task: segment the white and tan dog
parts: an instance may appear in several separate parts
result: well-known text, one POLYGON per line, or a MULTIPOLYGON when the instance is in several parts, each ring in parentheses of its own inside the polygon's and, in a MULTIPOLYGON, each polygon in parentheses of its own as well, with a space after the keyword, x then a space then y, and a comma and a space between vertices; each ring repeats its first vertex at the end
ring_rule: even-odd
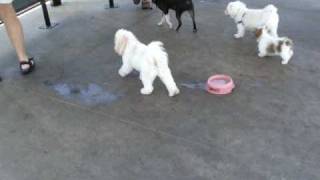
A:
POLYGON ((246 4, 240 1, 229 2, 225 11, 225 14, 230 16, 234 20, 237 25, 237 33, 233 35, 236 38, 241 38, 245 35, 245 31, 248 30, 254 31, 259 28, 262 27, 266 27, 266 28, 271 35, 276 37, 278 36, 277 32, 279 21, 279 16, 277 12, 277 8, 273 5, 267 5, 265 8, 261 9, 251 9, 247 8, 246 4))
POLYGON ((179 90, 172 76, 171 71, 168 65, 168 55, 163 47, 163 43, 159 41, 154 41, 147 45, 144 44, 139 41, 132 32, 124 29, 121 29, 116 32, 115 37, 115 45, 114 49, 122 58, 122 66, 119 70, 119 75, 124 77, 130 73, 134 69, 140 72, 140 79, 143 83, 143 87, 140 92, 145 95, 151 94, 153 91, 153 83, 157 75, 165 85, 169 93, 169 97, 179 94, 179 90))
POLYGON ((290 39, 286 37, 275 37, 270 35, 265 28, 261 28, 256 31, 256 38, 257 36, 259 54, 258 55, 259 57, 272 56, 279 56, 282 58, 282 62, 280 62, 284 65, 287 64, 293 55, 293 41, 290 39))

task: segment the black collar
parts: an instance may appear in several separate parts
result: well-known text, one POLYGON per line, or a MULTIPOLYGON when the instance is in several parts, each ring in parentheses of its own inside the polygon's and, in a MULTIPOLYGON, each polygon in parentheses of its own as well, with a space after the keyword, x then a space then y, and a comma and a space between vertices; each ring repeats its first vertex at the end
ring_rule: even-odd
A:
POLYGON ((243 20, 241 20, 245 17, 246 13, 243 13, 243 14, 240 21, 237 22, 237 24, 243 24, 243 20))

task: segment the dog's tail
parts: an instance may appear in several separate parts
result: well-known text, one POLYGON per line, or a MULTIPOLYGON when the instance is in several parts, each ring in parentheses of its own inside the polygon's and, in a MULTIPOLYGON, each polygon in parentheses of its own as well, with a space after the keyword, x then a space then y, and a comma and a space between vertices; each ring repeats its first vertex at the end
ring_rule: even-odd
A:
POLYGON ((270 4, 268 5, 263 9, 268 12, 277 13, 278 10, 274 5, 270 4))
POLYGON ((163 46, 163 43, 159 41, 154 41, 149 44, 148 45, 148 52, 150 53, 149 55, 152 62, 158 69, 163 69, 168 68, 168 55, 165 50, 163 46))
POLYGON ((150 60, 156 68, 158 73, 158 75, 161 80, 165 85, 167 88, 169 92, 169 96, 173 96, 179 93, 179 90, 172 76, 172 74, 168 64, 169 64, 168 55, 163 46, 163 43, 159 41, 154 41, 147 45, 150 60))

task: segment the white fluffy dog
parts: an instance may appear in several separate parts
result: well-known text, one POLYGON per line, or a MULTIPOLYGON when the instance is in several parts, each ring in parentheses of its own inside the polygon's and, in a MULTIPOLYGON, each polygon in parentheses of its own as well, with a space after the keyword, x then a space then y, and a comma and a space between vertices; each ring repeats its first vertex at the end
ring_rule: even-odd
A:
POLYGON ((261 9, 248 9, 244 3, 240 1, 229 2, 225 11, 225 14, 230 16, 234 20, 237 25, 237 33, 233 36, 236 38, 240 38, 244 36, 245 34, 245 30, 251 30, 255 31, 257 29, 261 27, 266 27, 269 33, 274 36, 276 37, 278 36, 277 32, 279 20, 279 16, 277 12, 277 8, 273 5, 267 5, 265 8, 261 9))
POLYGON ((258 43, 258 48, 259 52, 258 56, 260 57, 271 56, 277 56, 275 55, 281 56, 283 65, 287 64, 293 55, 293 41, 290 39, 286 37, 275 37, 270 35, 265 28, 261 28, 256 31, 256 35, 258 43))
POLYGON ((154 41, 147 45, 144 44, 139 41, 132 32, 124 29, 121 29, 116 32, 115 37, 115 45, 114 49, 122 58, 122 66, 119 70, 119 75, 124 77, 130 73, 134 69, 140 72, 140 79, 143 83, 143 87, 140 92, 145 95, 151 94, 153 91, 153 82, 157 76, 158 76, 165 85, 169 93, 169 97, 179 94, 179 90, 172 76, 170 68, 168 66, 168 55, 163 47, 163 43, 159 41, 154 41))

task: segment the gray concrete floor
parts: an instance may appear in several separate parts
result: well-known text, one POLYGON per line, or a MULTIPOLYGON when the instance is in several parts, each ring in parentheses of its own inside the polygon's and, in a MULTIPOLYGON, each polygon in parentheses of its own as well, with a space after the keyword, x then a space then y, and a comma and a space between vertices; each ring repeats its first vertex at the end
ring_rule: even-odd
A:
POLYGON ((253 34, 248 34, 243 40, 235 40, 232 36, 235 31, 235 24, 222 13, 227 2, 220 0, 195 1, 199 33, 193 34, 190 19, 185 15, 183 19, 184 23, 180 33, 155 25, 161 14, 158 10, 142 11, 139 6, 134 6, 131 1, 117 1, 121 8, 109 10, 103 9, 107 1, 95 0, 72 0, 64 2, 63 6, 49 9, 53 21, 61 23, 57 28, 46 31, 37 29, 43 22, 40 9, 20 18, 25 29, 28 51, 37 58, 37 71, 26 77, 20 77, 15 54, 9 43, 3 27, 0 27, 0 73, 4 80, 0 85, 0 180, 153 180, 316 180, 320 179, 320 82, 319 44, 320 21, 318 0, 270 0, 245 0, 250 7, 261 7, 273 1, 278 7, 281 18, 279 33, 293 38, 295 42, 295 55, 288 66, 281 66, 279 57, 259 59, 256 54, 256 44, 253 34), (134 32, 141 41, 147 43, 153 40, 160 40, 164 42, 171 60, 170 64, 174 75, 182 93, 174 98, 169 98, 163 85, 157 80, 153 96, 139 96, 140 83, 135 72, 124 80, 118 76, 117 71, 120 66, 120 58, 113 51, 113 35, 118 28, 126 28, 134 32), (210 74, 226 73, 234 77, 237 88, 231 96, 217 97, 206 93, 203 89, 203 84, 210 74))

